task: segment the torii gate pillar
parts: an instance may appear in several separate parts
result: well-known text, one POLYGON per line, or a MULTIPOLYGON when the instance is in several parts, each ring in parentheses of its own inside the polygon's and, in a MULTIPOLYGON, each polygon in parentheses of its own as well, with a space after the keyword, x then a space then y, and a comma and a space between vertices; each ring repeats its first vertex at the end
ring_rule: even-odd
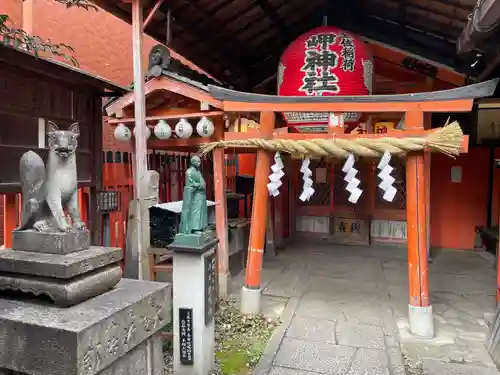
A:
MULTIPOLYGON (((271 156, 269 151, 259 149, 257 152, 257 159, 254 186, 253 202, 251 218, 251 224, 248 254, 245 276, 245 281, 241 293, 241 312, 244 314, 252 314, 260 312, 261 292, 261 276, 266 232, 269 198, 267 187, 268 176, 271 165, 271 156)), ((275 125, 275 112, 262 112, 260 120, 260 136, 264 138, 272 138, 275 125)))
MULTIPOLYGON (((409 299, 409 320, 410 332, 418 337, 432 338, 434 334, 434 327, 432 311, 429 296, 429 275, 428 271, 427 230, 428 221, 426 215, 426 186, 431 181, 426 181, 427 176, 425 165, 424 152, 409 154, 406 163, 406 207, 408 238, 409 299)), ((424 113, 419 111, 406 112, 405 121, 405 129, 424 129, 424 113)))

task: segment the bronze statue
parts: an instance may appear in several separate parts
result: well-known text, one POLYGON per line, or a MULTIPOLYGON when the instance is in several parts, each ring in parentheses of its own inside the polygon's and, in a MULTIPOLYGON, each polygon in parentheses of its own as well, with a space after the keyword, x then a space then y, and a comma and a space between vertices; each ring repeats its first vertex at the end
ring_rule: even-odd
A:
POLYGON ((206 191, 206 184, 204 179, 200 170, 201 160, 199 156, 193 156, 190 160, 190 166, 186 172, 186 179, 185 184, 180 227, 179 232, 183 234, 191 234, 204 231, 208 225, 208 217, 206 191))
POLYGON ((81 219, 78 203, 76 157, 75 152, 78 144, 77 140, 80 134, 78 123, 74 123, 67 131, 60 130, 55 123, 49 121, 48 139, 49 151, 48 159, 46 167, 40 156, 32 151, 28 151, 20 159, 20 177, 23 201, 21 224, 17 230, 23 230, 34 229, 39 232, 55 232, 86 231, 86 227, 81 219), (65 209, 71 220, 71 224, 66 216, 65 209))

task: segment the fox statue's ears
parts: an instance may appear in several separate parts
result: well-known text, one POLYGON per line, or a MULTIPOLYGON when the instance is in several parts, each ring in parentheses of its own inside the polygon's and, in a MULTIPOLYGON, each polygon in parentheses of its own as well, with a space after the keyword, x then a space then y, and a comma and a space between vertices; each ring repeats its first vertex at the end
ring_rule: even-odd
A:
POLYGON ((59 129, 57 125, 53 122, 51 121, 49 121, 47 122, 48 126, 47 132, 49 133, 53 133, 59 131, 59 129))
MULTIPOLYGON (((68 131, 73 133, 74 134, 78 137, 80 135, 79 124, 80 123, 76 122, 69 127, 68 131)), ((47 133, 53 133, 59 131, 59 127, 53 122, 52 121, 48 121, 47 123, 48 125, 48 129, 47 133)))
POLYGON ((80 134, 79 124, 77 121, 70 126, 68 130, 77 136, 81 135, 80 134))

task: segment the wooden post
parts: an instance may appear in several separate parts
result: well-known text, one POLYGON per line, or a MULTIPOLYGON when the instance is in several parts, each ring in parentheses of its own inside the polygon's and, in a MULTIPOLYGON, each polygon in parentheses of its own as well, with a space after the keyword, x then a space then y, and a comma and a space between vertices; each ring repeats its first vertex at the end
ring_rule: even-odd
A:
POLYGON ((150 245, 144 242, 145 237, 142 229, 149 230, 149 214, 144 201, 147 188, 147 182, 145 178, 147 167, 147 155, 145 109, 145 92, 144 73, 142 61, 143 43, 143 8, 140 0, 132 0, 132 7, 133 58, 134 86, 135 102, 134 100, 135 134, 135 165, 134 197, 138 202, 136 216, 138 221, 137 226, 139 229, 131 240, 135 248, 134 250, 137 254, 137 273, 138 279, 149 279, 149 272, 147 258, 147 249, 150 245))
MULTIPOLYGON (((224 297, 228 295, 230 278, 229 269, 229 254, 228 231, 226 187, 225 149, 221 148, 216 148, 213 152, 214 189, 214 196, 216 204, 216 227, 217 235, 219 240, 217 252, 218 274, 218 289, 219 297, 224 297)), ((224 139, 224 122, 222 118, 215 122, 216 127, 214 139, 219 140, 224 139)))
MULTIPOLYGON (((254 184, 253 203, 251 218, 251 223, 249 244, 245 280, 241 295, 241 312, 245 314, 260 313, 261 283, 261 275, 263 259, 268 211, 269 194, 267 189, 268 177, 270 173, 271 161, 271 153, 260 149, 257 152, 257 160, 254 184)), ((274 112, 262 112, 260 119, 260 137, 265 138, 271 138, 272 136, 275 124, 275 116, 274 112)))
POLYGON ((89 188, 89 197, 87 213, 88 223, 87 224, 91 234, 91 241, 94 246, 102 246, 101 230, 102 232, 102 216, 100 212, 98 212, 98 196, 99 192, 103 187, 103 174, 104 162, 105 160, 103 156, 103 130, 102 107, 102 101, 100 97, 93 102, 94 120, 94 131, 92 139, 92 150, 94 154, 94 160, 95 164, 92 170, 92 176, 93 184, 89 188))
MULTIPOLYGON (((409 154, 406 163, 406 183, 407 195, 406 204, 408 236, 408 258, 409 280, 409 321, 411 333, 423 337, 434 337, 432 310, 429 299, 429 286, 427 243, 426 193, 426 180, 424 152, 409 154)), ((422 111, 406 112, 405 124, 407 129, 423 128, 424 122, 424 115, 422 111)))
MULTIPOLYGON (((426 151, 424 155, 425 181, 426 181, 425 188, 425 194, 426 209, 425 213, 426 219, 426 241, 427 249, 428 261, 431 262, 431 247, 430 224, 430 220, 431 214, 430 205, 431 183, 431 161, 432 155, 431 151, 426 151)), ((432 113, 424 113, 424 127, 427 131, 432 128, 431 117, 432 119, 432 113)))
POLYGON ((17 226, 18 212, 16 208, 16 193, 5 193, 4 196, 4 215, 3 219, 4 239, 4 248, 12 248, 12 232, 17 226))

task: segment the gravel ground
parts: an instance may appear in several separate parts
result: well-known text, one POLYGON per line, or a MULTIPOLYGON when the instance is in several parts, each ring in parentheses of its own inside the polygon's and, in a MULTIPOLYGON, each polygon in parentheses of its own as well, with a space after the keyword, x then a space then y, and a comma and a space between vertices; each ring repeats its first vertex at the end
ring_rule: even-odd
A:
MULTIPOLYGON (((274 320, 267 318, 260 314, 244 316, 239 311, 239 304, 234 300, 221 300, 218 311, 215 317, 216 361, 215 369, 210 375, 249 375, 259 360, 265 347, 275 328, 279 325, 279 321, 274 320)), ((172 349, 171 345, 165 345, 165 375, 173 374, 173 366, 172 349)))

